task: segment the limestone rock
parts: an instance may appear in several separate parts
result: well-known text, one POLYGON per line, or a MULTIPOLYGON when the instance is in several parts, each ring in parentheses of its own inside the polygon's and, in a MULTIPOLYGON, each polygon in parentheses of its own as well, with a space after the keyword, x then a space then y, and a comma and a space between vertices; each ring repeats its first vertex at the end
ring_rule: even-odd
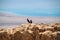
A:
POLYGON ((17 27, 13 28, 8 28, 4 29, 0 28, 0 40, 60 40, 60 23, 54 23, 50 25, 42 23, 40 24, 29 23, 27 24, 23 24, 17 27))

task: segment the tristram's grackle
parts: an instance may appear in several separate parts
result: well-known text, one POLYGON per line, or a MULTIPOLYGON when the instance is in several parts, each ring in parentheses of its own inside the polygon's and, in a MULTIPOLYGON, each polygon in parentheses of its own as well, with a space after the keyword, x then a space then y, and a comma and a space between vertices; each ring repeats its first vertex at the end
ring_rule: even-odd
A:
POLYGON ((32 23, 32 20, 29 20, 27 17, 27 22, 30 23, 32 23))

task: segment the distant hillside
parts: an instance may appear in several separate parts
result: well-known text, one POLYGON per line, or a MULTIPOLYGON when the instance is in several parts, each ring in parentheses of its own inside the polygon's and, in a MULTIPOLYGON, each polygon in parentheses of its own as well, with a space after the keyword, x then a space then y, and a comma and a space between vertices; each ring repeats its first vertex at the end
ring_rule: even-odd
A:
POLYGON ((56 22, 60 22, 60 17, 56 17, 46 16, 18 16, 8 13, 0 12, 0 25, 3 24, 8 24, 6 23, 10 24, 14 24, 12 23, 16 24, 21 23, 19 24, 26 23, 27 23, 26 19, 29 18, 27 19, 32 19, 33 23, 49 23, 56 22))

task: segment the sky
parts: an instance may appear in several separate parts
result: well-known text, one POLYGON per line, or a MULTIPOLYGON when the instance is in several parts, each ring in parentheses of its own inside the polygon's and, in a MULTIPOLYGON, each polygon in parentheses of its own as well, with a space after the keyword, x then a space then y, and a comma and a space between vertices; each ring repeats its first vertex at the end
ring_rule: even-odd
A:
POLYGON ((0 0, 0 12, 10 13, 11 14, 15 14, 19 16, 60 16, 60 0, 0 0))

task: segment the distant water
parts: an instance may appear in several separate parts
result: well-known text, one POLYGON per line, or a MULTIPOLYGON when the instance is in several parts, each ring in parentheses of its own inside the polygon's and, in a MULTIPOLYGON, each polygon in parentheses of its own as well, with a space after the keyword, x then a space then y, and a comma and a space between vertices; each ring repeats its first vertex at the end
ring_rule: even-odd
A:
POLYGON ((21 25, 21 23, 0 23, 0 28, 8 28, 11 27, 9 28, 14 27, 21 25))
POLYGON ((23 23, 0 23, 0 26, 5 25, 3 26, 8 25, 6 26, 15 25, 19 25, 23 23))

